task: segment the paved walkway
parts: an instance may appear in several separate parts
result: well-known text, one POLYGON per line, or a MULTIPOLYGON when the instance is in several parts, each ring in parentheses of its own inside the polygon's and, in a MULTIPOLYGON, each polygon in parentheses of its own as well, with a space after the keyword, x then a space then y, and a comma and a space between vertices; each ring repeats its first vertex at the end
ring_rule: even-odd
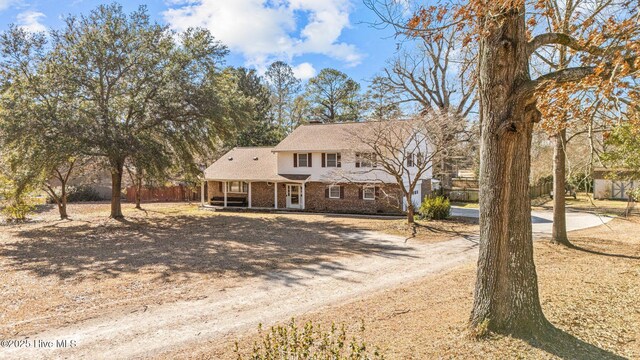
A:
MULTIPOLYGON (((130 309, 123 313, 92 319, 32 336, 30 340, 74 340, 77 347, 60 349, 0 349, 0 358, 7 359, 70 358, 96 359, 100 358, 119 359, 150 356, 166 351, 254 328, 260 323, 267 326, 300 314, 369 294, 373 292, 402 285, 474 260, 477 256, 477 237, 453 239, 449 241, 431 244, 414 243, 401 237, 365 231, 346 235, 355 241, 382 243, 388 245, 388 252, 371 256, 355 256, 336 261, 319 263, 310 268, 274 272, 272 276, 249 280, 232 289, 213 289, 200 300, 179 302, 156 306, 150 305, 143 310, 132 313, 130 309)), ((601 225, 611 219, 588 214, 568 213, 568 225, 571 230, 601 225)), ((550 232, 550 214, 546 212, 534 212, 534 233, 541 234, 550 232)), ((476 216, 478 210, 455 208, 453 214, 463 216, 476 216)))

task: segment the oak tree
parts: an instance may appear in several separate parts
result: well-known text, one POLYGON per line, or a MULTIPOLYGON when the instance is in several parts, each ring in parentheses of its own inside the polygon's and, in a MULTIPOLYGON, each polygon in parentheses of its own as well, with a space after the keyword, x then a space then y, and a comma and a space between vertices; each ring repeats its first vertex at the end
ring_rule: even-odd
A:
POLYGON ((531 337, 545 336, 552 327, 543 314, 538 293, 538 284, 533 255, 529 184, 531 139, 533 127, 547 109, 538 107, 538 101, 547 94, 566 95, 588 88, 599 91, 613 93, 628 86, 625 79, 637 76, 639 61, 637 56, 640 51, 637 2, 616 2, 615 10, 607 13, 605 19, 578 38, 559 32, 539 32, 535 20, 548 10, 544 1, 507 0, 496 1, 471 0, 461 3, 451 3, 419 8, 404 26, 407 36, 439 36, 442 30, 453 27, 469 29, 463 44, 478 44, 478 61, 477 66, 481 129, 480 178, 480 248, 473 308, 470 319, 472 328, 531 337), (583 54, 577 63, 562 69, 557 69, 533 78, 531 74, 531 57, 539 48, 559 43, 583 54))

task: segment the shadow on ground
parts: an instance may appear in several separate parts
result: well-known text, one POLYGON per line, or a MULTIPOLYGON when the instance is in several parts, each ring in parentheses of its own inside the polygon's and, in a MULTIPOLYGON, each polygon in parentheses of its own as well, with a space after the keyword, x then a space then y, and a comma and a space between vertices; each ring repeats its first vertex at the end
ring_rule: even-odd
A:
POLYGON ((523 339, 532 346, 562 359, 579 359, 590 360, 609 359, 622 360, 626 358, 592 344, 584 341, 560 329, 553 327, 547 335, 542 339, 523 339))
POLYGON ((363 255, 373 257, 388 257, 409 256, 410 246, 383 241, 371 241, 363 231, 331 222, 311 222, 282 217, 270 218, 231 216, 218 216, 176 215, 165 217, 134 217, 118 222, 112 220, 97 224, 85 221, 59 222, 16 232, 16 241, 0 244, 0 256, 8 267, 18 271, 28 271, 40 276, 56 276, 61 279, 81 280, 87 277, 118 276, 124 273, 135 273, 153 266, 159 277, 169 281, 175 275, 214 274, 247 277, 268 277, 295 283, 295 278, 283 279, 283 272, 273 271, 294 268, 329 276, 342 267, 339 261, 340 256, 363 255), (320 266, 313 266, 322 261, 327 262, 320 266))

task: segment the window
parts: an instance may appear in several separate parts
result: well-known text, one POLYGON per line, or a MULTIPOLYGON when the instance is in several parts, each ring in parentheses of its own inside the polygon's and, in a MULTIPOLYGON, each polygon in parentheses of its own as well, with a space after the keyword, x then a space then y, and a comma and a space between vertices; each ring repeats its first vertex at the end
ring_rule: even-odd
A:
POLYGON ((341 187, 338 185, 331 185, 330 184, 328 194, 329 192, 329 198, 336 199, 342 198, 341 197, 341 187))
POLYGON ((363 188, 363 199, 366 200, 375 200, 375 187, 371 186, 366 186, 364 187, 363 188))
POLYGON ((340 153, 326 153, 327 154, 324 154, 325 158, 323 162, 326 166, 327 167, 341 167, 341 157, 340 153))
POLYGON ((356 153, 356 167, 360 167, 367 168, 376 167, 376 154, 374 153, 356 153))
POLYGON ((232 193, 247 193, 248 191, 248 185, 246 182, 234 181, 229 181, 231 182, 227 182, 227 192, 232 193))
POLYGON ((413 153, 409 153, 407 156, 407 166, 409 167, 413 167, 414 165, 414 155, 413 153))
POLYGON ((300 167, 311 167, 311 154, 309 153, 299 153, 301 154, 297 154, 297 166, 300 167))
POLYGON ((423 154, 419 152, 416 157, 416 163, 418 167, 420 167, 424 165, 423 163, 424 161, 424 156, 423 154))

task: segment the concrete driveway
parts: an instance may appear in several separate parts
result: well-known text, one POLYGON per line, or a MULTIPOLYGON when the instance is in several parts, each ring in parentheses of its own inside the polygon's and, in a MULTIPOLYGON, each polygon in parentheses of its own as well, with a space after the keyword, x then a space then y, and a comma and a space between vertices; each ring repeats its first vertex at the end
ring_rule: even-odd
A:
MULTIPOLYGON (((577 230, 605 224, 613 219, 612 217, 604 215, 598 215, 589 213, 568 211, 566 212, 567 224, 567 231, 577 230)), ((553 221, 553 212, 544 210, 532 210, 532 230, 534 234, 539 235, 551 234, 553 221)), ((468 208, 464 208, 453 206, 451 212, 452 216, 468 217, 473 218, 479 218, 479 209, 468 208)))

